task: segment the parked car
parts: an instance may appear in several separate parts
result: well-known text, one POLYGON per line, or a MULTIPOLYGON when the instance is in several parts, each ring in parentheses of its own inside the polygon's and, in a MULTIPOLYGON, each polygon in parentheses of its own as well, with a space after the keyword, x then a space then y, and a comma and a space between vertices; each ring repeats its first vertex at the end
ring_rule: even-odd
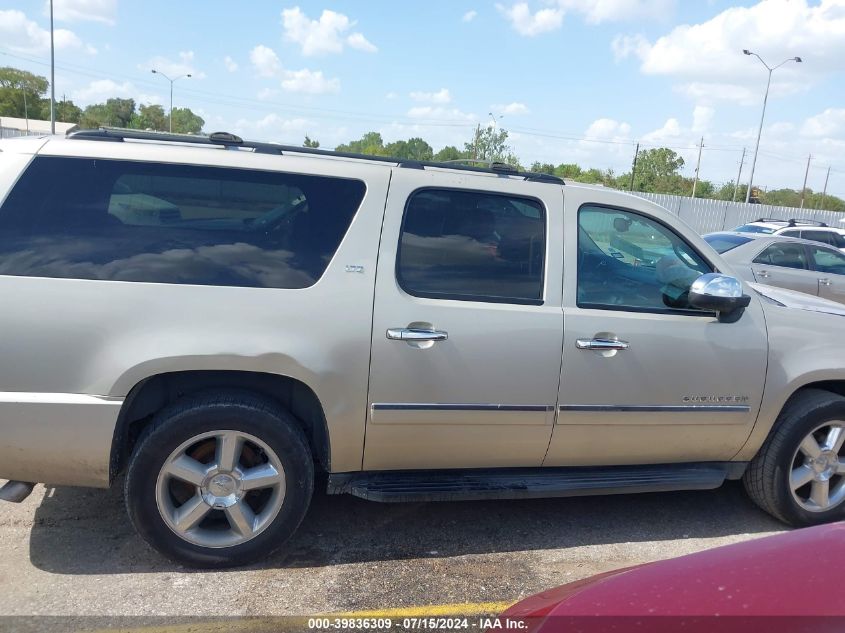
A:
POLYGON ((818 559, 807 552, 823 552, 826 560, 845 560, 845 523, 813 527, 716 548, 680 557, 604 573, 555 588, 527 598, 509 608, 494 622, 499 630, 521 630, 527 633, 553 633, 576 630, 586 633, 626 633, 638 631, 706 633, 744 630, 765 615, 765 630, 774 633, 786 633, 799 630, 809 633, 825 633, 841 630, 845 609, 837 581, 837 565, 819 565, 818 559))
POLYGON ((704 239, 732 265, 734 271, 746 280, 790 289, 815 295, 845 304, 845 255, 836 248, 807 240, 788 238, 781 235, 770 236, 724 232, 705 234, 704 239))
POLYGON ((798 238, 828 244, 840 250, 845 251, 845 229, 829 226, 823 222, 808 220, 799 220, 795 219, 783 220, 762 218, 753 222, 736 227, 732 232, 753 233, 798 238))
POLYGON ((308 507, 317 471, 325 471, 329 490, 383 502, 536 497, 710 488, 741 477, 755 503, 792 526, 832 521, 845 516, 845 321, 838 306, 803 295, 800 302, 768 299, 767 289, 742 282, 709 244, 664 208, 621 192, 573 184, 500 165, 472 168, 247 142, 227 133, 193 137, 107 129, 75 132, 68 137, 0 141, 0 400, 0 475, 8 479, 0 498, 22 500, 36 483, 107 487, 122 477, 128 514, 138 532, 159 552, 189 565, 220 566, 264 559, 296 530, 308 507))

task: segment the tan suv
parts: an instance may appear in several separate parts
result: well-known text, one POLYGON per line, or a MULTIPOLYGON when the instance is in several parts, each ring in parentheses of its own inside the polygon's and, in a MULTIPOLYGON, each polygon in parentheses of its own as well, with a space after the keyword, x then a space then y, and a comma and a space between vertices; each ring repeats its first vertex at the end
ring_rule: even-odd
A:
POLYGON ((99 129, 61 137, 2 141, 0 150, 0 475, 9 479, 0 496, 19 502, 36 483, 106 487, 122 475, 128 512, 139 533, 161 553, 191 565, 233 565, 264 557, 291 536, 307 510, 317 471, 328 472, 328 490, 384 502, 558 496, 708 488, 742 477, 751 496, 766 511, 795 526, 828 521, 845 516, 845 322, 842 307, 816 298, 776 291, 738 281, 721 257, 676 216, 641 198, 494 165, 490 169, 392 160, 241 141, 232 135, 186 137, 99 129))

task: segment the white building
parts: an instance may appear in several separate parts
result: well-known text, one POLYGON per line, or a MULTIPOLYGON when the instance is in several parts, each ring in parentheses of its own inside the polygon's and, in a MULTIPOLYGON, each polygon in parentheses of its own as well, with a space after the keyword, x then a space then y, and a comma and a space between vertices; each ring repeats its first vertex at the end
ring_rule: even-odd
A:
MULTIPOLYGON (((51 133, 51 122, 42 120, 10 117, 0 117, 0 138, 6 138, 29 135, 42 135, 51 133)), ((63 135, 79 126, 74 123, 57 122, 55 124, 56 134, 63 135)))

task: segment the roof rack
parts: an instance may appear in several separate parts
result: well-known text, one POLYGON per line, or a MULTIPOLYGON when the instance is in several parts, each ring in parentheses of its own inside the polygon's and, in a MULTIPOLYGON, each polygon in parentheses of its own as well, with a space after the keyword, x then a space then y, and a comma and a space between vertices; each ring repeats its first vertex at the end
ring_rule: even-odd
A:
POLYGON ((760 218, 754 221, 763 222, 786 223, 788 226, 793 227, 799 225, 805 225, 827 227, 828 225, 824 222, 814 220, 802 219, 797 219, 793 218, 788 220, 780 218, 760 218))
POLYGON ((207 136, 167 133, 119 128, 102 127, 97 129, 80 130, 68 133, 66 137, 76 140, 92 140, 118 142, 126 140, 137 140, 223 147, 227 149, 250 149, 257 153, 264 153, 280 155, 288 153, 303 154, 390 163, 398 167, 415 169, 434 168, 454 169, 472 172, 522 177, 527 181, 545 182, 557 184, 565 184, 562 178, 549 174, 534 172, 523 172, 512 166, 505 163, 464 159, 460 162, 478 162, 489 164, 486 168, 451 162, 421 161, 321 149, 262 142, 245 141, 236 135, 225 132, 216 132, 207 136))

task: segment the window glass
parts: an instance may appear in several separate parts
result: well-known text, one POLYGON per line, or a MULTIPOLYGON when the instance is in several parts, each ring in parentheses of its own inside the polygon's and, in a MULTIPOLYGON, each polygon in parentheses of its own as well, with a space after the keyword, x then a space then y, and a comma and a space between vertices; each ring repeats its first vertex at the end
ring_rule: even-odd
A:
POLYGON ((670 309, 695 309, 688 304, 689 287, 699 276, 712 270, 684 240, 658 222, 632 212, 586 206, 579 211, 578 305, 584 307, 630 308, 658 311, 670 309))
POLYGON ((37 157, 0 210, 0 274, 26 276, 253 287, 300 288, 311 286, 320 278, 348 228, 365 192, 361 181, 273 172, 170 164, 72 158, 37 157))
POLYGON ((787 237, 797 238, 801 238, 801 234, 799 230, 791 229, 793 230, 790 230, 782 231, 779 235, 787 237))
POLYGON ((776 229, 752 224, 748 224, 737 227, 733 230, 737 232, 756 233, 770 234, 774 233, 776 229))
POLYGON ((822 248, 811 246, 810 249, 815 270, 822 272, 836 274, 845 274, 845 255, 835 250, 826 248, 822 248))
POLYGON ((825 243, 836 246, 836 241, 834 233, 830 231, 823 231, 803 230, 800 235, 804 239, 825 243))
POLYGON ((729 251, 752 240, 750 238, 732 234, 721 234, 717 233, 704 236, 704 240, 708 242, 717 252, 721 254, 729 251))
POLYGON ((755 258, 754 263, 765 264, 776 266, 799 269, 807 269, 806 253, 803 244, 799 243, 781 242, 772 244, 766 248, 755 258))
POLYGON ((542 304, 545 250, 545 210, 536 200, 482 192, 427 189, 413 194, 407 204, 403 224, 397 266, 398 281, 405 291, 416 296, 465 300, 542 304))

